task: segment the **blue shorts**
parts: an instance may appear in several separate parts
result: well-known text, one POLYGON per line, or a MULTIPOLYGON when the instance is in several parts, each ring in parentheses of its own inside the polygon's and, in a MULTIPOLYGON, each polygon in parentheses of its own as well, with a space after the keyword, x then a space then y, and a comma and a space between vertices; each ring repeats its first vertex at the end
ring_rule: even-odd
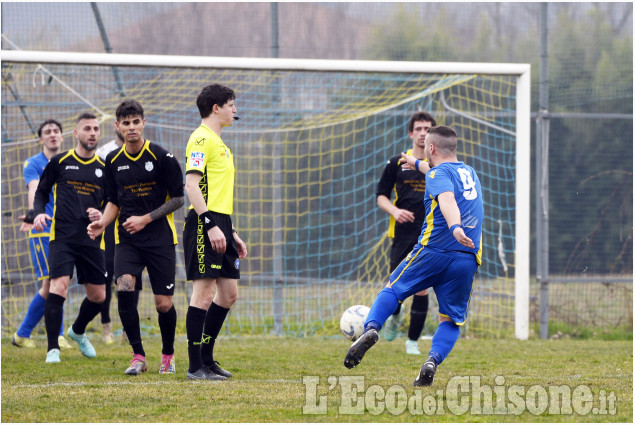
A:
POLYGON ((45 236, 36 236, 28 237, 32 263, 36 273, 38 281, 49 278, 48 262, 49 242, 49 235, 45 233, 45 236))
POLYGON ((389 285, 394 291, 399 301, 402 302, 410 296, 424 289, 433 288, 439 304, 439 314, 449 318, 456 324, 460 326, 465 323, 475 274, 478 269, 475 254, 452 251, 440 251, 428 247, 423 248, 418 243, 412 251, 391 274, 389 285))

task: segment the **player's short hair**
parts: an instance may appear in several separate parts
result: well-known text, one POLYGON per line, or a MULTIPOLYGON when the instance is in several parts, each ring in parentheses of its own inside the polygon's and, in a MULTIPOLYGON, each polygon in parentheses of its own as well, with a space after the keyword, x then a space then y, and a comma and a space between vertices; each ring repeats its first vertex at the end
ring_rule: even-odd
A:
POLYGON ((428 130, 426 140, 427 141, 429 136, 432 144, 433 142, 437 148, 446 154, 456 153, 457 145, 458 144, 457 135, 456 131, 451 127, 442 125, 433 127, 428 130))
POLYGON ((123 119, 127 117, 134 116, 139 116, 144 120, 144 109, 138 101, 131 99, 129 99, 122 102, 117 108, 115 113, 116 117, 116 121, 119 122, 123 119))
POLYGON ((40 125, 37 131, 38 137, 41 138, 42 136, 42 132, 43 128, 47 125, 52 124, 56 125, 59 129, 61 134, 63 132, 62 127, 62 125, 57 121, 53 119, 47 119, 47 120, 40 124, 40 125))
POLYGON ((433 127, 437 125, 436 121, 430 113, 424 111, 421 111, 414 113, 410 118, 408 125, 408 132, 410 133, 413 131, 415 122, 424 121, 432 122, 431 123, 433 127))
POLYGON ((78 123, 83 120, 93 119, 97 119, 96 115, 92 114, 94 113, 86 112, 84 112, 80 114, 76 120, 76 123, 78 123))
POLYGON ((221 107, 231 100, 235 100, 235 93, 231 88, 218 84, 211 84, 203 88, 197 98, 196 102, 201 118, 206 118, 211 114, 214 105, 218 105, 221 107))

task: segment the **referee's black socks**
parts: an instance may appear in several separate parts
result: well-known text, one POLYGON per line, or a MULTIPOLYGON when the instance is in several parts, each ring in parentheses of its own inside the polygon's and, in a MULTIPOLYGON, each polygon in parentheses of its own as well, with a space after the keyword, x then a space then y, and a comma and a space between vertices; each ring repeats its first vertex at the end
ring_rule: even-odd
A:
POLYGON ((193 306, 189 306, 186 315, 186 328, 189 363, 189 371, 193 373, 204 367, 201 358, 201 340, 207 311, 193 306))
POLYGON ((65 301, 65 298, 59 295, 53 293, 49 293, 45 305, 45 311, 44 315, 45 321, 45 326, 47 334, 48 346, 48 352, 52 349, 60 349, 58 341, 60 327, 62 326, 63 316, 63 305, 65 301))
POLYGON ((205 327, 203 331, 203 336, 201 348, 201 356, 203 363, 207 366, 212 366, 214 362, 213 352, 215 341, 218 335, 228 313, 229 309, 220 306, 212 302, 207 314, 205 321, 205 327))

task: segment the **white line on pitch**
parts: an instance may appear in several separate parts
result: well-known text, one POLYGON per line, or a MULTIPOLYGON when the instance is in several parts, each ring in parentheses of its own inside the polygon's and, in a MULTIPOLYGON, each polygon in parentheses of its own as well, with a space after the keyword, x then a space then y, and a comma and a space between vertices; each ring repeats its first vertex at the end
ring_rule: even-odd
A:
MULTIPOLYGON (((65 382, 42 384, 35 384, 13 385, 10 387, 14 389, 27 388, 38 388, 55 387, 59 386, 64 387, 71 387, 94 386, 98 385, 105 386, 116 386, 135 385, 146 386, 151 385, 180 384, 185 384, 190 385, 199 383, 199 381, 189 382, 191 381, 178 381, 174 382, 170 381, 148 382, 134 382, 118 381, 116 382, 110 382, 99 384, 92 382, 65 382)), ((301 380, 273 379, 262 380, 258 379, 241 379, 239 380, 233 380, 229 382, 243 382, 248 383, 252 382, 273 383, 279 383, 302 384, 301 380)), ((212 381, 217 383, 221 383, 226 381, 212 381)), ((210 382, 201 380, 200 383, 210 382)))

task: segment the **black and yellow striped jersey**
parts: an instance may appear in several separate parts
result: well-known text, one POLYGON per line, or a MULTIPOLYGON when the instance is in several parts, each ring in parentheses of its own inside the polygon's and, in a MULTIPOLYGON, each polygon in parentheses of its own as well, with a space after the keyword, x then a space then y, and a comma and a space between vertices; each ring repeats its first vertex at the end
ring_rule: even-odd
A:
POLYGON ((131 234, 123 228, 123 224, 130 216, 142 216, 155 210, 171 198, 183 197, 183 176, 181 168, 178 162, 171 153, 155 143, 145 140, 143 147, 137 154, 131 155, 126 150, 126 145, 109 153, 106 158, 106 189, 107 201, 119 207, 119 215, 116 220, 115 233, 115 244, 125 241, 143 247, 164 246, 177 244, 177 236, 172 213, 153 221, 138 233, 131 234))
POLYGON ((88 208, 102 209, 105 203, 104 178, 104 164, 96 154, 89 158, 81 158, 73 149, 52 157, 41 176, 35 196, 34 209, 38 214, 44 212, 45 206, 49 199, 49 193, 53 190, 54 200, 54 210, 50 236, 50 240, 66 241, 81 245, 95 246, 99 248, 100 240, 91 240, 87 234, 87 227, 90 222, 87 212, 88 208))
POLYGON ((203 175, 199 185, 209 211, 230 215, 233 211, 234 170, 233 156, 231 150, 225 145, 220 137, 205 125, 201 124, 191 135, 188 141, 186 151, 186 173, 197 173, 203 175))

